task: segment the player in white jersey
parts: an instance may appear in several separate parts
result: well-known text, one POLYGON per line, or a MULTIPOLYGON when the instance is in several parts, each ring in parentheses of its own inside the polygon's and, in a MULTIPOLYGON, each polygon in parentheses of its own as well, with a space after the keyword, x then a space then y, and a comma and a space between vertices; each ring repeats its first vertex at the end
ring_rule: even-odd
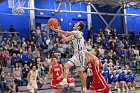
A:
POLYGON ((67 78, 69 74, 69 69, 74 65, 76 66, 79 73, 79 75, 81 79, 83 87, 83 91, 84 91, 88 90, 86 88, 86 78, 83 72, 84 70, 83 65, 84 67, 85 56, 83 50, 85 49, 84 45, 84 41, 83 34, 81 31, 85 28, 85 24, 81 21, 79 22, 78 22, 74 25, 73 29, 74 27, 74 31, 64 31, 59 29, 55 29, 52 25, 50 28, 54 31, 61 35, 63 39, 63 41, 72 41, 74 49, 74 54, 64 66, 64 78, 62 82, 61 81, 60 85, 64 85, 68 84, 67 82, 67 78))
POLYGON ((34 64, 32 67, 32 70, 28 73, 27 78, 28 82, 27 89, 26 93, 30 93, 30 89, 31 91, 33 88, 34 92, 32 93, 37 93, 37 77, 40 81, 41 83, 41 78, 39 77, 38 72, 36 69, 36 66, 34 64))

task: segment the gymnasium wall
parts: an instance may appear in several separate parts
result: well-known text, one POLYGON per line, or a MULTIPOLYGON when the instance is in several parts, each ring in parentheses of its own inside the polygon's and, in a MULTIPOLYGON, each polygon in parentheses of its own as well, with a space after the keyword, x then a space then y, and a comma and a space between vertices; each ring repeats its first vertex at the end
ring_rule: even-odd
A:
MULTIPOLYGON (((52 17, 53 17, 57 18, 60 23, 60 19, 63 18, 63 22, 61 24, 62 29, 67 31, 68 30, 72 30, 73 28, 74 23, 78 22, 79 21, 84 21, 84 22, 87 26, 87 15, 85 14, 79 14, 82 16, 80 17, 79 18, 77 13, 58 13, 54 14, 50 12, 38 11, 35 12, 36 16, 36 26, 40 26, 40 24, 44 24, 47 23, 48 19, 52 17), (43 12, 43 15, 40 15, 40 12, 43 12)), ((40 0, 36 0, 35 3, 35 7, 38 8, 53 9, 57 9, 58 5, 58 4, 53 1, 55 0, 46 0, 42 1, 40 0)), ((63 4, 61 10, 67 10, 78 11, 83 10, 81 11, 86 11, 86 5, 84 3, 72 4, 68 2, 67 2, 63 4)), ((89 27, 85 27, 87 28, 84 30, 84 37, 87 38, 88 29, 86 29, 89 27)))
MULTIPOLYGON (((105 29, 106 27, 106 25, 99 16, 100 15, 94 15, 96 14, 92 15, 92 25, 95 33, 98 33, 100 29, 101 27, 101 29, 105 29)), ((110 26, 112 28, 116 28, 117 29, 117 33, 121 34, 121 33, 125 32, 123 30, 123 17, 119 16, 116 16, 115 20, 114 20, 110 26)), ((94 6, 98 9, 99 12, 108 13, 116 13, 118 11, 119 7, 115 8, 111 8, 110 6, 106 6, 100 7, 97 5, 94 6)), ((114 16, 102 15, 102 16, 106 21, 108 23, 108 25, 114 16)), ((122 10, 120 10, 119 14, 122 14, 122 10)), ((92 12, 96 12, 95 11, 92 7, 92 12)))
MULTIPOLYGON (((136 33, 134 34, 140 34, 140 17, 128 16, 127 17, 127 23, 128 33, 131 29, 132 30, 136 33)), ((128 8, 127 7, 126 12, 129 13, 136 14, 140 14, 140 9, 128 8)))
MULTIPOLYGON (((20 16, 17 16, 13 15, 11 11, 13 11, 9 8, 8 7, 8 0, 0 4, 0 23, 2 26, 4 31, 5 30, 9 32, 10 25, 13 25, 16 31, 19 32, 19 36, 22 37, 24 37, 29 38, 30 24, 30 19, 28 13, 28 11, 25 11, 24 15, 20 16)), ((27 2, 25 6, 29 5, 28 4, 27 2)))

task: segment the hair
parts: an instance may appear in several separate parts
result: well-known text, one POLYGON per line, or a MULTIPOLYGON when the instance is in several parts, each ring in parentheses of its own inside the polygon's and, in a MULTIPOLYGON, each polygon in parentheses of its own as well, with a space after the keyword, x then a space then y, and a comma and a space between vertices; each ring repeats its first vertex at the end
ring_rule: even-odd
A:
POLYGON ((80 31, 84 30, 85 26, 84 22, 82 21, 78 22, 81 24, 79 24, 80 30, 79 28, 80 31))
POLYGON ((37 70, 37 66, 33 64, 31 67, 31 69, 35 66, 37 70))
POLYGON ((57 58, 55 59, 59 58, 55 55, 54 54, 52 58, 57 58))

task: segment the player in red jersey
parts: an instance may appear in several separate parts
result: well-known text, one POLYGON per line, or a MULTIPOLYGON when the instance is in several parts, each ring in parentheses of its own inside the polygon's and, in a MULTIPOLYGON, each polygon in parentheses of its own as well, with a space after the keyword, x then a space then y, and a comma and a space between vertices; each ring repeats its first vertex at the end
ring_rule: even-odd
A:
POLYGON ((51 86, 51 92, 52 92, 57 88, 56 85, 60 83, 63 79, 63 69, 61 64, 59 64, 56 57, 53 57, 53 64, 50 66, 48 74, 46 75, 46 79, 44 83, 44 86, 47 82, 47 81, 51 74, 52 74, 52 79, 51 84, 50 88, 51 86))
POLYGON ((93 80, 92 78, 92 82, 90 86, 90 91, 91 93, 95 93, 100 90, 104 93, 112 93, 110 89, 110 88, 106 82, 106 81, 102 74, 102 70, 100 69, 101 65, 100 60, 96 57, 99 53, 99 50, 97 49, 92 49, 92 51, 88 52, 89 51, 84 51, 85 55, 88 57, 89 61, 89 66, 92 76, 93 80))

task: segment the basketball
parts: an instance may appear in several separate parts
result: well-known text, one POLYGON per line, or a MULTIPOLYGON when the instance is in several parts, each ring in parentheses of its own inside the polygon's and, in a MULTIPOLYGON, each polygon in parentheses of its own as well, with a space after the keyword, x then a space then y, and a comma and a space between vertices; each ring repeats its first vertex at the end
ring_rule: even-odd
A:
POLYGON ((53 28, 57 28, 58 26, 58 20, 55 18, 50 18, 48 21, 48 27, 53 26, 55 27, 53 28))

